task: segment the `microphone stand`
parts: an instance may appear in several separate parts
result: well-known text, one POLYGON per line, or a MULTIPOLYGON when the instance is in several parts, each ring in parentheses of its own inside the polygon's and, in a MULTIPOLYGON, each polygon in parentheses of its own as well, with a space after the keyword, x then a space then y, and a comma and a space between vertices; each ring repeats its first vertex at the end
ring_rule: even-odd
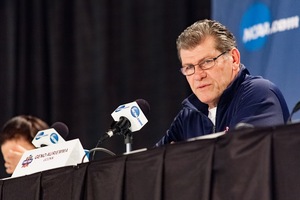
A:
POLYGON ((126 153, 130 153, 132 150, 132 143, 133 139, 132 132, 128 129, 124 134, 124 142, 126 146, 126 153))

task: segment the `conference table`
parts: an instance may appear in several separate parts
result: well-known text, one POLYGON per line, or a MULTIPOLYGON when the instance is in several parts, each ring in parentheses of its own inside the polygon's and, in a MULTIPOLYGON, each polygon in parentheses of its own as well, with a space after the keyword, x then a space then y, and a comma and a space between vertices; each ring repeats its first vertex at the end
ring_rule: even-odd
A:
POLYGON ((260 128, 247 128, 230 131, 223 135, 215 138, 197 140, 186 142, 181 142, 126 155, 119 155, 76 165, 53 169, 20 177, 1 180, 0 187, 1 199, 6 200, 24 199, 33 200, 45 199, 50 200, 94 200, 98 199, 111 200, 220 200, 290 200, 300 199, 300 123, 286 125, 260 128))

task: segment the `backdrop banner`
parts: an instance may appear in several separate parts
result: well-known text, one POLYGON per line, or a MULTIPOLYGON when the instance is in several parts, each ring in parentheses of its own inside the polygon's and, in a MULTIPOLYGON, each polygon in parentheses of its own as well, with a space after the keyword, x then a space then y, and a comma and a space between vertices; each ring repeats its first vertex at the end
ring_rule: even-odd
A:
MULTIPOLYGON (((294 0, 285 1, 275 0, 246 0, 242 1, 236 0, 212 0, 212 18, 219 21, 228 27, 235 35, 238 43, 238 47, 241 53, 241 60, 253 75, 260 75, 274 82, 281 90, 286 98, 290 111, 292 111, 293 107, 300 99, 300 69, 299 62, 300 50, 299 52, 300 38, 299 18, 300 12, 300 1, 294 0)), ((291 118, 295 121, 298 121, 300 117, 299 111, 291 118)))

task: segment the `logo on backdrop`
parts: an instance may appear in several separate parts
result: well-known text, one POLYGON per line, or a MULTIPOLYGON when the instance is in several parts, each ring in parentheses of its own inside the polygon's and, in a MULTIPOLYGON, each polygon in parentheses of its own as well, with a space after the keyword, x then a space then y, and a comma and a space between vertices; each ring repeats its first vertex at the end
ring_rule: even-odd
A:
POLYGON ((260 3, 253 3, 249 8, 242 17, 240 28, 240 34, 241 40, 247 50, 251 51, 255 51, 261 49, 265 44, 268 36, 274 34, 291 30, 299 28, 299 15, 273 20, 271 18, 271 12, 267 5, 260 3))

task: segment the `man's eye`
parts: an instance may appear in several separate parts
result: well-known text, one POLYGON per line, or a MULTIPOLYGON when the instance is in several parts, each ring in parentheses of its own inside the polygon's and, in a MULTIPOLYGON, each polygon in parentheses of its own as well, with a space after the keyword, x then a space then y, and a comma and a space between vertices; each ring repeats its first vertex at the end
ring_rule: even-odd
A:
POLYGON ((209 64, 213 63, 214 60, 212 59, 207 59, 209 60, 205 60, 202 65, 211 65, 209 64))
POLYGON ((188 65, 184 67, 184 71, 188 71, 194 68, 194 66, 192 65, 188 65))
POLYGON ((194 66, 193 65, 189 65, 185 67, 185 70, 189 70, 194 68, 194 66))

